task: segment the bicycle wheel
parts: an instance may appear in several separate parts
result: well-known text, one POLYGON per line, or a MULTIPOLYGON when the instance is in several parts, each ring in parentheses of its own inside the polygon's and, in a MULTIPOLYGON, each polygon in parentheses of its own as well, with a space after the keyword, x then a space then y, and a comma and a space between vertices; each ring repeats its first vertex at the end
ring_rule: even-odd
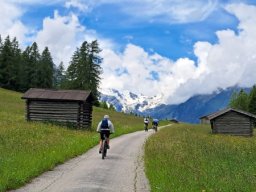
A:
POLYGON ((104 151, 104 156, 105 158, 107 154, 107 150, 108 149, 107 145, 108 147, 107 140, 105 140, 104 151))
POLYGON ((102 159, 106 158, 105 157, 105 140, 106 139, 102 140, 102 159))
POLYGON ((148 125, 145 124, 144 128, 146 133, 148 130, 148 125))
POLYGON ((155 125, 154 124, 153 128, 156 133, 157 131, 157 126, 155 125))

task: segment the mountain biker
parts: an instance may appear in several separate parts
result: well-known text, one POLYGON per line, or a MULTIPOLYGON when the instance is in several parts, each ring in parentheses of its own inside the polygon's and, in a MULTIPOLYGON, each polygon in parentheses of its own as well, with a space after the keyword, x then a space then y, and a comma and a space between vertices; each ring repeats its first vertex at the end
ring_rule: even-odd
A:
POLYGON ((144 123, 145 131, 147 131, 148 130, 149 118, 147 117, 144 118, 144 123))
POLYGON ((107 145, 108 143, 107 147, 108 149, 110 148, 109 145, 109 135, 113 133, 114 133, 114 127, 112 123, 109 119, 109 115, 104 115, 104 116, 103 120, 100 121, 97 128, 97 132, 101 133, 100 134, 100 146, 99 153, 103 152, 102 151, 102 143, 103 145, 102 141, 104 138, 104 134, 106 135, 107 141, 107 145))
POLYGON ((153 129, 155 125, 155 130, 157 130, 157 127, 159 123, 159 120, 157 119, 153 119, 152 123, 153 129))

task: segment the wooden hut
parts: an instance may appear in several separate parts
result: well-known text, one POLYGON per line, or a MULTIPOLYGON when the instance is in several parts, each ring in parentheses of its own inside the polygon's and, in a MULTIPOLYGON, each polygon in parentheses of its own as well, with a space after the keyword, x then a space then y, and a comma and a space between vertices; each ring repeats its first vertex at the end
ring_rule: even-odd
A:
POLYGON ((200 124, 210 124, 210 120, 209 120, 207 115, 200 117, 200 124))
POLYGON ((91 127, 92 121, 92 97, 90 91, 78 90, 56 90, 42 89, 30 88, 22 97, 22 99, 26 99, 26 119, 36 121, 47 121, 67 123, 80 128, 87 128, 91 127))
POLYGON ((231 108, 226 108, 228 109, 225 109, 209 115, 201 117, 201 122, 204 121, 210 121, 211 126, 212 130, 212 133, 217 133, 235 135, 248 136, 252 136, 253 134, 253 130, 254 122, 256 118, 256 116, 250 113, 243 111, 231 108))
POLYGON ((179 123, 179 121, 175 119, 171 119, 170 122, 173 123, 177 123, 175 124, 179 123))

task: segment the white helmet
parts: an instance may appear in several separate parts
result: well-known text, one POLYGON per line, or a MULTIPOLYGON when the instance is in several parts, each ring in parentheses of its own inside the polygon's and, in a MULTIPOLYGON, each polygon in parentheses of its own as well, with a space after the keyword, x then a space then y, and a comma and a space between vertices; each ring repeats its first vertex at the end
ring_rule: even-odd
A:
POLYGON ((104 115, 104 119, 109 119, 109 115, 104 115))

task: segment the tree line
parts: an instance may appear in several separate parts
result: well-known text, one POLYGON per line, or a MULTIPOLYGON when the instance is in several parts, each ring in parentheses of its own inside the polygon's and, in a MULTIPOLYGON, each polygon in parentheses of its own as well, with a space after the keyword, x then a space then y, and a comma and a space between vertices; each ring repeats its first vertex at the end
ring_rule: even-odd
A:
POLYGON ((15 38, 11 39, 9 35, 3 40, 0 35, 0 87, 16 91, 24 92, 33 87, 40 88, 69 89, 91 90, 94 98, 94 104, 99 106, 99 91, 98 91, 100 80, 101 80, 100 75, 102 73, 102 69, 100 65, 102 62, 102 58, 98 55, 102 51, 97 40, 90 42, 84 41, 79 49, 78 47, 73 54, 68 67, 66 71, 62 61, 58 66, 54 63, 50 52, 47 46, 40 54, 40 52, 37 43, 35 42, 24 50, 20 48, 18 40, 15 38))
POLYGON ((234 92, 231 97, 230 101, 229 106, 233 108, 243 110, 251 113, 256 115, 256 86, 255 84, 249 93, 247 93, 242 89, 238 92, 234 92))

